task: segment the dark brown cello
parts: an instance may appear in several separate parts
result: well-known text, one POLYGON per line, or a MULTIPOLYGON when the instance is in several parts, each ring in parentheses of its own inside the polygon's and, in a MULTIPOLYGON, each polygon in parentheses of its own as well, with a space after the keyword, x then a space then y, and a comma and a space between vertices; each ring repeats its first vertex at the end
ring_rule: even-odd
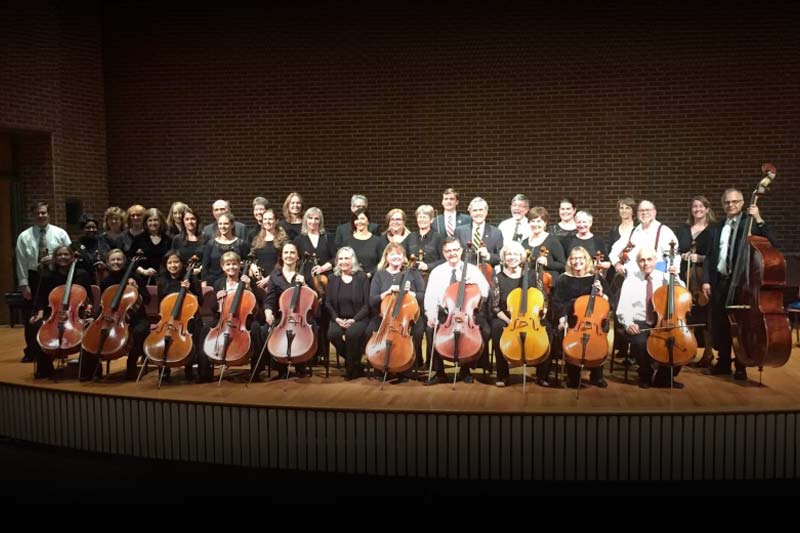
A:
MULTIPOLYGON (((553 279, 552 274, 544 270, 544 265, 537 261, 535 267, 537 288, 546 296, 549 296, 551 292, 553 284, 553 279)), ((548 257, 549 251, 547 247, 541 245, 539 257, 548 257)))
MULTIPOLYGON (((210 330, 204 342, 204 351, 212 363, 216 363, 223 367, 220 377, 220 384, 226 367, 245 365, 249 360, 251 349, 251 340, 250 333, 247 328, 247 319, 255 307, 256 303, 254 294, 245 288, 245 282, 240 280, 235 291, 231 293, 227 293, 223 301, 218 325, 210 330)), ((248 272, 250 264, 247 260, 241 273, 248 272)))
POLYGON ((316 311, 319 304, 318 294, 308 286, 298 284, 297 275, 304 270, 305 261, 303 261, 295 274, 292 286, 282 292, 279 301, 281 319, 278 325, 273 328, 268 339, 268 348, 270 353, 279 363, 287 365, 287 378, 289 364, 301 364, 311 359, 317 353, 318 341, 309 319, 316 311))
POLYGON ((79 351, 84 333, 84 325, 80 315, 80 309, 84 306, 87 296, 85 288, 73 283, 74 274, 79 254, 75 252, 67 277, 65 284, 54 288, 49 295, 50 316, 41 326, 37 334, 37 340, 43 352, 50 357, 63 359, 79 351))
MULTIPOLYGON (((160 321, 144 341, 144 350, 147 360, 162 368, 183 366, 193 353, 193 344, 192 335, 189 329, 189 322, 193 319, 199 307, 198 298, 182 286, 179 292, 170 294, 163 298, 160 304, 160 321)), ((194 270, 198 264, 197 256, 192 256, 186 267, 186 273, 183 280, 189 281, 194 270)), ((159 386, 163 377, 163 369, 159 376, 159 386)))
POLYGON ((128 311, 136 305, 139 299, 138 289, 128 283, 135 265, 144 255, 142 251, 138 250, 135 256, 131 258, 130 262, 119 284, 108 287, 103 293, 101 299, 101 310, 98 316, 87 329, 82 340, 82 348, 89 354, 95 355, 102 360, 113 360, 128 354, 130 334, 126 316, 128 311))
MULTIPOLYGON (((658 317, 655 327, 651 329, 647 342, 647 350, 649 355, 660 364, 672 368, 690 363, 695 357, 697 350, 697 342, 694 334, 687 325, 687 317, 692 307, 692 297, 690 291, 677 283, 675 274, 670 273, 669 283, 660 287, 654 291, 652 299, 653 308, 658 317)), ((676 252, 676 244, 673 240, 670 244, 670 251, 668 259, 668 267, 672 266, 676 252)))
POLYGON ((382 300, 381 305, 382 322, 378 330, 373 333, 366 347, 366 353, 369 363, 377 370, 384 373, 382 385, 389 373, 401 373, 410 369, 415 361, 415 355, 411 333, 411 325, 420 318, 420 310, 417 298, 407 293, 406 288, 408 271, 414 266, 416 259, 413 255, 408 266, 402 275, 399 284, 399 291, 388 295, 382 300))
POLYGON ((466 278, 468 262, 465 258, 463 264, 460 282, 450 284, 446 290, 443 299, 443 305, 448 312, 447 320, 437 328, 434 337, 434 345, 436 350, 442 358, 455 363, 456 367, 467 364, 477 359, 481 354, 483 347, 483 342, 479 327, 475 321, 474 312, 480 306, 481 296, 479 287, 474 284, 466 284, 466 278))
MULTIPOLYGON (((782 366, 788 361, 792 347, 790 326, 788 316, 783 307, 783 289, 786 285, 786 263, 782 254, 764 237, 751 235, 753 219, 746 211, 742 218, 745 230, 735 252, 736 256, 726 306, 731 329, 732 345, 737 360, 747 366, 755 366, 759 368, 782 366)), ((775 177, 777 170, 772 164, 766 163, 761 167, 764 176, 752 194, 750 205, 756 205, 759 197, 765 194, 775 177)))

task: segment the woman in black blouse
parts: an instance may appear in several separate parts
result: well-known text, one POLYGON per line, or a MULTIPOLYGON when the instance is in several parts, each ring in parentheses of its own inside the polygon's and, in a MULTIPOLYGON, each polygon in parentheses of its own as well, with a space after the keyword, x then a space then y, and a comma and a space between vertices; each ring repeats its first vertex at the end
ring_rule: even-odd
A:
POLYGON ((336 260, 337 265, 329 279, 325 302, 330 321, 327 334, 339 354, 345 356, 346 380, 355 379, 364 374, 361 359, 366 341, 364 334, 369 322, 369 301, 370 281, 360 267, 351 247, 341 247, 337 253, 336 260))
POLYGON ((141 250, 144 254, 144 258, 139 261, 136 267, 136 273, 149 281, 154 279, 157 274, 164 257, 172 245, 172 239, 166 232, 166 224, 163 214, 157 208, 152 208, 145 211, 144 216, 145 231, 134 238, 132 246, 132 253, 141 250))
MULTIPOLYGON (((120 207, 113 206, 106 209, 103 219, 103 232, 99 238, 105 242, 108 250, 117 249, 124 249, 124 222, 126 214, 120 207)), ((105 256, 101 259, 105 262, 105 256)))
POLYGON ((352 213, 352 225, 353 233, 345 240, 344 244, 353 249, 360 265, 369 278, 371 277, 377 268, 386 245, 385 240, 369 231, 369 213, 366 208, 358 209, 352 213))
POLYGON ((547 232, 563 241, 576 234, 576 226, 574 218, 577 210, 575 201, 571 198, 565 197, 560 200, 559 209, 559 215, 560 221, 548 227, 547 232))
POLYGON ((433 207, 429 205, 420 205, 415 212, 418 227, 418 231, 412 232, 403 242, 407 256, 416 255, 418 260, 417 267, 423 275, 424 278, 437 266, 445 262, 441 253, 443 243, 443 239, 441 235, 432 229, 432 223, 435 216, 435 212, 433 207), (420 258, 420 251, 424 252, 420 258))
MULTIPOLYGON (((182 224, 182 233, 173 238, 172 249, 178 253, 185 264, 192 256, 196 256, 202 261, 206 246, 204 240, 202 233, 202 227, 199 217, 191 208, 187 206, 183 213, 182 224)), ((201 270, 201 265, 198 265, 195 274, 198 274, 201 270)))
POLYGON ((611 263, 607 259, 607 250, 606 245, 602 238, 592 233, 593 217, 587 210, 582 210, 577 212, 574 218, 576 226, 576 233, 573 237, 566 239, 565 256, 569 257, 571 251, 574 247, 581 246, 589 253, 591 257, 594 257, 599 250, 604 256, 604 260, 601 264, 601 269, 611 269, 611 263))
POLYGON ((535 263, 542 264, 545 271, 549 272, 552 276, 553 280, 553 284, 555 284, 559 275, 564 271, 565 261, 565 255, 563 246, 560 240, 555 236, 545 231, 545 228, 549 220, 549 215, 547 211, 544 207, 534 207, 529 211, 528 216, 531 233, 530 237, 521 243, 526 250, 532 250, 532 255, 535 259, 535 263), (542 253, 541 248, 543 245, 548 251, 547 257, 542 253))
POLYGON ((79 251, 79 261, 77 267, 86 271, 94 282, 99 284, 99 280, 103 278, 105 274, 105 258, 110 249, 107 241, 98 237, 98 220, 90 214, 84 213, 81 217, 80 224, 85 234, 80 239, 79 243, 82 248, 79 251))
POLYGON ((213 286, 217 281, 225 277, 220 261, 223 255, 228 252, 235 252, 240 258, 248 256, 250 248, 248 244, 234 234, 235 219, 231 213, 222 213, 217 220, 217 233, 215 237, 207 242, 204 254, 201 278, 203 286, 213 286))
POLYGON ((299 193, 291 192, 287 197, 283 204, 283 218, 279 223, 286 233, 289 240, 293 241, 300 234, 303 221, 304 205, 303 199, 299 193))
POLYGON ((171 206, 166 218, 166 230, 167 234, 174 238, 175 237, 183 233, 183 217, 188 206, 182 202, 174 202, 171 206))

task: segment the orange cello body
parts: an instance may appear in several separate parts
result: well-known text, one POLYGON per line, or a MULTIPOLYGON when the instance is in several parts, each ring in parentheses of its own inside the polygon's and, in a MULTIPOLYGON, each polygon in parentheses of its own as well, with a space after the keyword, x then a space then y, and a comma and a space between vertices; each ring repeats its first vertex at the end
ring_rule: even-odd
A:
POLYGON ((247 364, 251 353, 251 338, 247 326, 247 317, 252 313, 256 303, 254 294, 250 291, 245 289, 245 284, 240 281, 236 291, 227 294, 223 302, 219 324, 210 330, 204 342, 204 352, 213 363, 225 366, 238 366, 247 364))
POLYGON ((544 314, 545 306, 545 299, 541 290, 528 286, 528 262, 526 260, 522 275, 522 286, 512 290, 507 298, 507 308, 510 313, 510 322, 504 329, 500 339, 500 351, 510 366, 537 365, 543 362, 550 353, 550 347, 549 338, 546 330, 541 323, 541 318, 544 314))
MULTIPOLYGON (((199 307, 198 298, 182 287, 179 292, 167 295, 160 303, 160 321, 147 337, 144 343, 144 352, 150 361, 159 366, 175 367, 184 365, 192 354, 193 346, 193 340, 189 327, 189 323, 194 317, 199 307)), ((192 272, 196 265, 196 257, 188 263, 185 280, 189 280, 192 272)))
POLYGON ((400 281, 400 290, 385 297, 381 303, 381 313, 383 318, 379 329, 373 333, 367 344, 366 353, 369 362, 376 370, 386 373, 401 373, 407 371, 414 365, 415 355, 411 333, 411 325, 420 318, 420 310, 417 299, 406 292, 405 287, 407 269, 400 281))
POLYGON ((101 299, 101 310, 98 316, 87 329, 82 340, 82 346, 85 351, 104 360, 113 360, 128 354, 129 349, 130 333, 127 318, 128 311, 136 305, 139 299, 138 289, 128 284, 133 267, 142 255, 140 250, 132 259, 120 283, 109 287, 103 292, 101 299))
POLYGON ((267 341, 270 354, 281 364, 299 364, 307 362, 317 353, 318 341, 308 317, 316 311, 319 304, 319 299, 317 293, 308 287, 295 284, 281 293, 279 304, 281 312, 281 320, 278 325, 273 328, 267 341))
MULTIPOLYGON (((671 273, 669 284, 658 288, 653 294, 652 303, 658 318, 655 326, 648 336, 647 349, 650 356, 660 364, 672 367, 688 364, 694 359, 697 349, 697 343, 694 333, 687 326, 687 317, 692 307, 692 297, 689 290, 677 284, 675 275, 671 273)), ((675 252, 674 240, 670 245, 669 265, 672 265, 675 252)))
POLYGON ((598 281, 600 273, 599 264, 602 260, 602 252, 597 252, 595 259, 595 276, 590 294, 581 296, 576 299, 573 308, 574 312, 573 317, 568 321, 570 325, 566 331, 562 343, 564 358, 567 363, 580 368, 595 368, 601 366, 605 361, 613 344, 608 339, 610 306, 608 301, 601 297, 597 296, 594 282, 598 281))
POLYGON ((438 327, 434 341, 434 347, 442 358, 462 365, 470 363, 480 357, 483 347, 483 342, 479 326, 475 323, 474 314, 481 301, 480 289, 474 284, 466 284, 467 260, 463 264, 461 281, 457 283, 451 283, 444 293, 443 304, 448 311, 448 315, 446 321, 438 327))
POLYGON ((73 260, 67 279, 66 284, 54 288, 49 295, 49 305, 51 313, 47 321, 43 323, 37 334, 37 341, 45 354, 52 358, 64 358, 79 351, 84 333, 84 327, 79 312, 87 297, 86 290, 82 286, 73 284, 73 278, 77 260, 73 260))
MULTIPOLYGON (((784 365, 790 357, 792 345, 791 330, 788 316, 783 307, 783 290, 786 285, 786 262, 780 251, 773 247, 767 238, 751 235, 741 241, 733 271, 730 289, 726 303, 728 317, 731 328, 732 346, 737 360, 749 367, 776 367, 784 365)), ((765 193, 777 172, 773 165, 766 163, 761 167, 765 175, 752 197, 751 205, 755 204, 759 196, 765 193)), ((748 215, 745 235, 749 235, 752 225, 752 218, 748 215)))

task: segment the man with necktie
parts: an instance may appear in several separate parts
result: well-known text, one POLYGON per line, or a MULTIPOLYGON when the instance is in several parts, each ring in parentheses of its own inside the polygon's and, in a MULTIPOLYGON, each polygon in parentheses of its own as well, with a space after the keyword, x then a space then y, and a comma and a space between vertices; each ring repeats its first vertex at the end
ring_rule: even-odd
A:
POLYGON ((49 207, 48 202, 40 201, 32 209, 35 219, 34 225, 23 231, 17 238, 15 253, 18 286, 25 303, 23 310, 26 344, 23 362, 33 362, 33 356, 28 347, 36 344, 36 334, 39 329, 30 323, 35 299, 41 277, 41 269, 48 267, 51 261, 53 250, 60 245, 69 245, 71 240, 68 234, 61 228, 50 224, 49 207))
POLYGON ((527 217, 530 207, 530 202, 527 196, 523 194, 517 194, 512 199, 510 208, 512 216, 499 224, 498 228, 502 233, 505 244, 509 242, 521 242, 529 237, 531 232, 527 217))
POLYGON ((471 224, 456 229, 456 235, 462 246, 467 248, 470 242, 474 250, 481 254, 483 260, 493 265, 499 264, 500 260, 499 254, 503 244, 503 236, 498 228, 486 222, 489 210, 487 201, 480 197, 476 197, 470 202, 468 210, 471 218, 471 224))
POLYGON ((471 219, 467 214, 457 212, 457 208, 459 201, 459 194, 454 188, 448 188, 443 192, 442 201, 443 213, 437 216, 433 224, 432 229, 444 238, 454 236, 457 229, 462 226, 469 224, 471 219))
MULTIPOLYGON (((715 341, 717 352, 717 364, 708 371, 712 375, 731 375, 731 355, 732 345, 730 327, 726 310, 726 301, 730 286, 732 273, 737 257, 737 251, 742 238, 747 238, 744 234, 743 212, 744 200, 743 195, 738 189, 727 189, 722 196, 722 206, 727 216, 724 220, 709 228, 711 243, 710 251, 704 263, 702 288, 706 296, 710 298, 712 335, 715 341)), ((753 218, 752 235, 764 236, 774 245, 774 241, 760 213, 757 205, 749 205, 748 214, 753 218)), ((746 367, 738 361, 734 361, 735 370, 734 379, 747 380, 746 367)))

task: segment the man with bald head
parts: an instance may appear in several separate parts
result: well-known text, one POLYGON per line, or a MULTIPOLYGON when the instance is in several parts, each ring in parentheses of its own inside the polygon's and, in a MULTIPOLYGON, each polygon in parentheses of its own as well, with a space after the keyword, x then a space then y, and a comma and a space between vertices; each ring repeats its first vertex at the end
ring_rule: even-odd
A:
MULTIPOLYGON (((645 246, 639 248, 636 258, 637 269, 628 274, 620 290, 620 297, 617 309, 617 320, 625 329, 626 338, 630 343, 630 355, 635 358, 638 364, 639 386, 642 388, 670 386, 670 368, 659 364, 649 356, 647 349, 648 331, 641 331, 655 326, 657 318, 652 302, 652 294, 660 287, 669 283, 669 273, 678 274, 678 266, 674 263, 666 273, 655 269, 657 259, 655 250, 651 247, 645 246)), ((673 380, 671 385, 675 388, 683 388, 684 385, 673 380)), ((674 367, 672 376, 677 376, 681 367, 674 367)), ((678 277, 679 284, 683 285, 678 277)))
MULTIPOLYGON (((218 199, 212 205, 212 211, 215 221, 215 222, 205 226, 203 230, 203 237, 207 240, 213 239, 217 232, 217 221, 222 214, 230 213, 230 206, 228 200, 218 199)), ((234 232, 236 236, 243 240, 247 240, 247 227, 242 223, 238 221, 235 221, 234 226, 234 232)))

